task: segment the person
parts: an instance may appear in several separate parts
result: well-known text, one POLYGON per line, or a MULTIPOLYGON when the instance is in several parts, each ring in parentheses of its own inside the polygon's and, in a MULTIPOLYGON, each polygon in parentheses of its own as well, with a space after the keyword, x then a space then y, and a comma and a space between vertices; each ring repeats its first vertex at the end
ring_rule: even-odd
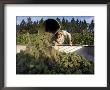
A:
POLYGON ((54 38, 53 42, 55 46, 60 45, 68 44, 72 46, 71 38, 71 34, 65 30, 59 30, 54 34, 54 38))

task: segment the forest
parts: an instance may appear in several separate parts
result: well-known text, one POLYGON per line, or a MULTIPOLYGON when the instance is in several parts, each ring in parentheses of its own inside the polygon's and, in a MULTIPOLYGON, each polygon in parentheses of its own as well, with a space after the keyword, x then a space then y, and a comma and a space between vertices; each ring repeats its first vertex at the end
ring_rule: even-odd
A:
MULTIPOLYGON (((52 46, 51 41, 52 43, 51 39, 52 33, 46 32, 45 33, 44 24, 45 20, 43 18, 40 20, 32 21, 30 16, 27 18, 27 22, 23 19, 20 24, 16 24, 16 44, 19 45, 26 45, 27 47, 26 51, 21 51, 21 52, 16 54, 16 73, 19 74, 94 74, 94 62, 86 59, 86 58, 73 52, 74 53, 62 53, 55 50, 50 46, 52 46)), ((61 30, 65 30, 71 33, 72 39, 72 44, 75 45, 94 45, 94 20, 91 20, 91 23, 87 23, 86 20, 80 21, 82 20, 75 20, 74 17, 70 20, 72 21, 69 21, 64 18, 62 20, 58 18, 55 19, 59 22, 59 23, 61 26, 61 30)))

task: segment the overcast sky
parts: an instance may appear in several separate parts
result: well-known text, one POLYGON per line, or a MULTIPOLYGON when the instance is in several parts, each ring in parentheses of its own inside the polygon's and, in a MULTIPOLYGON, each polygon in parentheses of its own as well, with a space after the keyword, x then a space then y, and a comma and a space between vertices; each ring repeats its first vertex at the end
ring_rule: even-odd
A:
POLYGON ((54 19, 58 18, 57 17, 61 20, 63 19, 63 17, 65 18, 65 20, 71 21, 71 20, 73 17, 76 21, 77 19, 82 21, 85 20, 86 20, 87 23, 90 23, 92 19, 93 20, 94 20, 94 16, 16 16, 18 17, 16 17, 17 21, 16 20, 17 24, 20 24, 23 19, 27 22, 27 18, 30 17, 31 17, 32 22, 33 21, 35 21, 39 20, 37 21, 41 20, 42 17, 44 21, 45 20, 49 18, 54 19))

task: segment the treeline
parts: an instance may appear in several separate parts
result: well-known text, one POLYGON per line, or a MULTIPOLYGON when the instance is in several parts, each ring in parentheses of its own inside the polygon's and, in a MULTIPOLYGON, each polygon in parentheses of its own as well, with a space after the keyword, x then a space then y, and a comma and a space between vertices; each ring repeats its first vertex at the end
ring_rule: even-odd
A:
MULTIPOLYGON (((60 23, 61 27, 61 29, 66 30, 71 33, 80 33, 84 31, 91 32, 93 33, 94 31, 94 20, 91 21, 91 23, 87 23, 86 20, 82 21, 78 20, 79 19, 75 20, 74 18, 74 16, 71 20, 71 21, 66 20, 68 19, 63 18, 62 20, 58 18, 55 19, 60 23)), ((31 17, 28 17, 27 20, 27 22, 23 19, 20 24, 17 24, 16 27, 17 33, 27 33, 27 32, 31 34, 36 33, 38 33, 39 30, 43 30, 41 29, 44 22, 43 17, 42 19, 38 21, 39 20, 33 21, 32 22, 31 17)))

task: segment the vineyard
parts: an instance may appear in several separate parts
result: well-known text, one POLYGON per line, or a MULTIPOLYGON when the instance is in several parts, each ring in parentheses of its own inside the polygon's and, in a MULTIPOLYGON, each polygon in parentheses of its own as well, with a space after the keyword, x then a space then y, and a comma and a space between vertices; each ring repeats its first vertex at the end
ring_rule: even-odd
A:
MULTIPOLYGON (((24 52, 22 51, 16 55, 16 73, 19 74, 93 74, 94 72, 94 62, 88 60, 82 56, 79 55, 75 53, 62 53, 55 50, 51 47, 51 41, 50 37, 53 36, 49 33, 39 34, 33 34, 25 33, 27 34, 17 35, 17 44, 21 44, 29 46, 31 46, 31 48, 27 49, 28 50, 24 52)), ((81 40, 79 39, 80 37, 75 36, 78 37, 73 39, 76 41, 81 40)), ((80 43, 81 44, 86 43, 87 43, 87 38, 86 41, 86 42, 82 41, 83 42, 79 41, 80 43)), ((92 41, 89 39, 91 41, 88 41, 91 44, 92 41)), ((92 38, 90 37, 89 37, 88 38, 92 38)), ((88 36, 90 36, 89 34, 88 36)), ((84 38, 83 36, 82 40, 83 38, 84 38)), ((86 35, 85 37, 86 38, 86 35)))
MULTIPOLYGON (((24 29, 21 23, 21 27, 18 31, 17 29, 16 40, 16 44, 19 45, 26 45, 27 47, 26 51, 20 51, 20 53, 17 53, 16 56, 16 74, 94 74, 94 61, 91 61, 82 56, 77 54, 78 53, 72 52, 74 53, 69 53, 59 52, 53 48, 52 47, 52 38, 53 34, 48 32, 45 32, 42 27, 42 23, 39 21, 40 22, 37 29, 32 29, 25 27, 24 29), (35 30, 37 31, 33 33, 30 31, 35 30), (39 33, 38 31, 39 29, 39 33)), ((71 33, 72 39, 72 44, 75 45, 94 45, 94 32, 91 32, 86 29, 83 28, 83 31, 79 32, 76 32, 76 30, 73 34, 72 31, 67 31, 71 33)), ((63 25, 62 27, 64 27, 63 25)))

